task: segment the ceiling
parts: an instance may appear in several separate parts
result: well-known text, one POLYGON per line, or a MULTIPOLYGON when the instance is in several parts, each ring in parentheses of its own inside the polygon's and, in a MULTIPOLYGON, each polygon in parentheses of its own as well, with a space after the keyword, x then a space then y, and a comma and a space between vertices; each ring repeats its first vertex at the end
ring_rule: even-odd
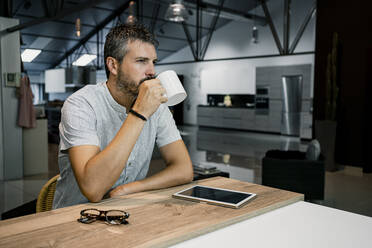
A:
MULTIPOLYGON (((129 14, 129 0, 116 1, 112 0, 90 0, 13 0, 13 17, 19 19, 21 24, 18 28, 21 34, 21 52, 27 48, 41 49, 42 53, 30 63, 24 63, 24 68, 27 72, 36 73, 51 68, 68 66, 82 54, 98 54, 98 59, 93 61, 92 65, 102 68, 103 62, 102 56, 105 37, 111 27, 124 22, 129 14), (81 21, 81 37, 76 37, 75 21, 79 17, 81 21)), ((215 30, 233 20, 246 21, 252 21, 252 16, 248 12, 257 6, 259 0, 184 0, 184 4, 188 10, 189 18, 184 24, 171 22, 164 19, 165 12, 172 0, 137 0, 134 10, 138 19, 154 31, 159 42, 159 46, 157 50, 159 61, 195 41, 199 38, 211 34, 215 30), (197 15, 198 11, 199 6, 199 29, 197 15)), ((194 46, 196 60, 203 60, 203 44, 199 44, 198 49, 194 46), (200 54, 196 55, 196 49, 200 54)), ((264 17, 253 17, 257 21, 266 22, 264 17)))

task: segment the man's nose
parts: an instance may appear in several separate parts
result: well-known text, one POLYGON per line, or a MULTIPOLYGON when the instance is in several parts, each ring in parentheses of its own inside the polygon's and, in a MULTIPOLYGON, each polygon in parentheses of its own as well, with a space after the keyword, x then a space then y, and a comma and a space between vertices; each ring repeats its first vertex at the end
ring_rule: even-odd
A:
POLYGON ((154 64, 150 64, 146 71, 146 73, 145 71, 147 77, 154 77, 155 75, 155 69, 154 64))

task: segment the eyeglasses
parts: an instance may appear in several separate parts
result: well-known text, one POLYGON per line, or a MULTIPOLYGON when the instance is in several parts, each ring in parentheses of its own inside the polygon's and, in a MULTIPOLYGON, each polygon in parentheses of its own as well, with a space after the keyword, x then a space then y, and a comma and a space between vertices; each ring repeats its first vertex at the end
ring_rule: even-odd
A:
POLYGON ((80 212, 81 217, 76 221, 86 224, 89 224, 97 220, 102 220, 106 222, 108 224, 113 225, 128 224, 127 218, 128 219, 130 215, 130 214, 124 211, 120 210, 110 210, 106 211, 95 209, 85 209, 80 212))

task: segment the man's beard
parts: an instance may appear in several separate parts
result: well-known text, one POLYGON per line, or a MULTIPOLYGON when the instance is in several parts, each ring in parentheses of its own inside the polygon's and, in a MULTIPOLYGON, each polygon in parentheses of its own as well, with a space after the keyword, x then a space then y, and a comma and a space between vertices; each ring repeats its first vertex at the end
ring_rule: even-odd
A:
POLYGON ((122 91, 123 93, 128 94, 133 97, 135 98, 138 96, 139 88, 140 84, 147 80, 155 78, 150 76, 142 79, 137 83, 131 79, 127 76, 119 69, 116 83, 118 90, 122 91))
POLYGON ((135 97, 138 95, 139 89, 139 84, 138 84, 127 76, 119 69, 116 83, 117 89, 126 94, 128 94, 133 97, 135 97))

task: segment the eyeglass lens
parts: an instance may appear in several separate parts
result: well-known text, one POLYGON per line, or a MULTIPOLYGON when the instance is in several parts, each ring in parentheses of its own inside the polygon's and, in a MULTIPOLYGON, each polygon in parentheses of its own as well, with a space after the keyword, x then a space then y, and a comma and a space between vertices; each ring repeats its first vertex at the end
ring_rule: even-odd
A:
POLYGON ((97 217, 101 216, 101 211, 100 211, 96 209, 87 209, 83 211, 82 214, 83 216, 90 217, 97 217))
POLYGON ((101 211, 97 209, 86 209, 82 211, 81 212, 81 217, 77 220, 82 223, 87 224, 91 223, 97 220, 103 220, 107 222, 109 224, 116 225, 123 224, 127 224, 129 223, 125 220, 129 217, 129 214, 124 211, 120 210, 115 210, 101 211))
POLYGON ((111 224, 123 224, 127 221, 124 219, 128 218, 128 217, 125 212, 115 210, 111 210, 106 212, 106 221, 111 224))

